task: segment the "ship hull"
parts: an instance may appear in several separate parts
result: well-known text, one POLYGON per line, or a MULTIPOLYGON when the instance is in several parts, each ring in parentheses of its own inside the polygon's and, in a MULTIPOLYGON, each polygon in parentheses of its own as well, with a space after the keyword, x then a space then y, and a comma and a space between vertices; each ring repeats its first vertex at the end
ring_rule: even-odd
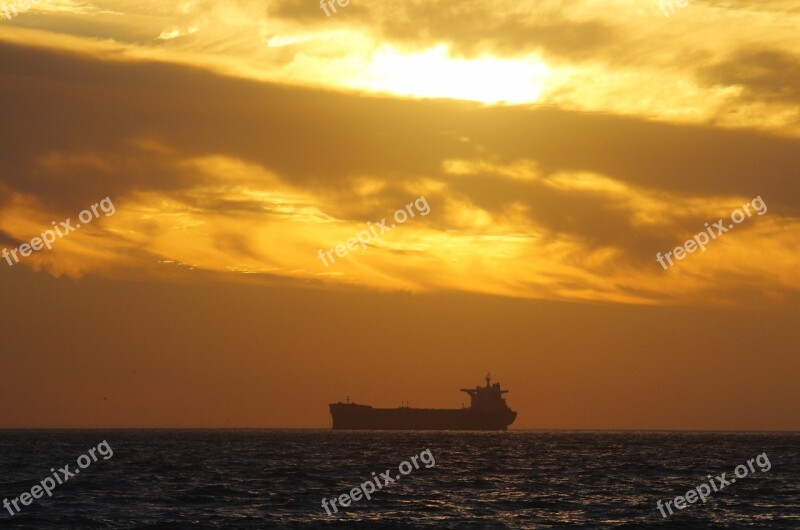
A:
POLYGON ((362 405, 340 403, 330 405, 334 430, 505 430, 516 419, 516 413, 510 410, 500 411, 480 411, 472 409, 415 409, 409 408, 383 409, 362 405))

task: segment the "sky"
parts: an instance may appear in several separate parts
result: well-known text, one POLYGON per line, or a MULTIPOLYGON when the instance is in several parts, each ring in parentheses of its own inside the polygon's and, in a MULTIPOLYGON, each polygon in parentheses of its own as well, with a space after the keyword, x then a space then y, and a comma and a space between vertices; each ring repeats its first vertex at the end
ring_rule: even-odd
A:
POLYGON ((468 400, 458 389, 480 384, 488 371, 505 389, 519 429, 799 430, 800 239, 800 7, 791 0, 660 2, 656 0, 416 1, 356 0, 322 7, 314 0, 43 0, 6 2, 0 19, 0 248, 8 251, 0 260, 0 428, 145 427, 329 428, 328 404, 347 400, 378 406, 459 407, 468 400), (57 228, 50 247, 21 247, 57 228))

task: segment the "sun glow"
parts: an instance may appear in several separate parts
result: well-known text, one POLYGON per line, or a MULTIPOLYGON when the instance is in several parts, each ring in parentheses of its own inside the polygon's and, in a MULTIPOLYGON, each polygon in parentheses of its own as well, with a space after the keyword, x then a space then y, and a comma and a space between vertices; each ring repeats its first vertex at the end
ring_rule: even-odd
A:
POLYGON ((373 57, 366 78, 360 82, 361 88, 407 96, 463 99, 488 103, 506 103, 515 104, 536 102, 540 97, 546 80, 550 75, 550 69, 538 59, 505 60, 486 57, 477 59, 455 59, 450 57, 446 46, 440 45, 419 54, 404 55, 389 47, 382 48, 373 57))

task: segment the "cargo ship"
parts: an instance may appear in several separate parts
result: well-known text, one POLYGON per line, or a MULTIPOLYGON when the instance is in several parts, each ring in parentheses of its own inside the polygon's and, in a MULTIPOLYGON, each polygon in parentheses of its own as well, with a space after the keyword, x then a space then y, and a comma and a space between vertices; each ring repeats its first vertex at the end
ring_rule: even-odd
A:
POLYGON ((491 384, 491 375, 486 375, 486 387, 477 386, 473 389, 460 389, 470 395, 471 403, 468 408, 454 409, 435 409, 413 408, 406 406, 398 408, 379 408, 350 402, 330 404, 334 430, 506 430, 515 420, 517 413, 509 408, 502 395, 509 392, 501 389, 499 383, 491 384))

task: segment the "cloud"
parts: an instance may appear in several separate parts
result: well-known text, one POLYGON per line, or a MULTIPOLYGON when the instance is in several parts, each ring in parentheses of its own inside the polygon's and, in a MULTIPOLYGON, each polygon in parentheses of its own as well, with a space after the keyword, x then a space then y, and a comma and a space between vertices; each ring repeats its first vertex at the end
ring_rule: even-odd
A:
POLYGON ((755 131, 731 131, 708 126, 664 124, 637 118, 545 108, 505 108, 442 100, 403 100, 296 87, 225 76, 196 67, 128 58, 123 53, 87 54, 26 47, 5 42, 0 57, 4 91, 0 102, 3 142, 8 148, 0 182, 16 207, 4 206, 3 232, 22 241, 52 219, 69 217, 102 197, 111 196, 119 212, 70 250, 39 257, 42 266, 79 275, 93 270, 107 274, 141 260, 144 269, 160 275, 158 262, 175 262, 200 270, 386 289, 425 290, 472 290, 512 296, 570 298, 650 303, 669 294, 679 300, 716 294, 724 300, 734 278, 764 278, 764 263, 745 257, 748 246, 757 246, 779 273, 765 289, 777 292, 798 286, 792 267, 793 232, 800 200, 792 171, 800 160, 797 140, 755 131), (756 194, 764 196, 771 214, 741 227, 725 241, 666 279, 652 256, 675 246, 756 194), (433 212, 376 241, 370 249, 326 269, 316 259, 317 249, 331 248, 422 194, 428 198, 433 212), (453 174, 454 159, 471 169, 453 174))
POLYGON ((700 73, 701 78, 711 85, 736 86, 744 88, 744 97, 769 103, 782 102, 793 104, 800 102, 800 56, 777 50, 761 50, 745 49, 739 51, 726 60, 703 69, 700 73))

